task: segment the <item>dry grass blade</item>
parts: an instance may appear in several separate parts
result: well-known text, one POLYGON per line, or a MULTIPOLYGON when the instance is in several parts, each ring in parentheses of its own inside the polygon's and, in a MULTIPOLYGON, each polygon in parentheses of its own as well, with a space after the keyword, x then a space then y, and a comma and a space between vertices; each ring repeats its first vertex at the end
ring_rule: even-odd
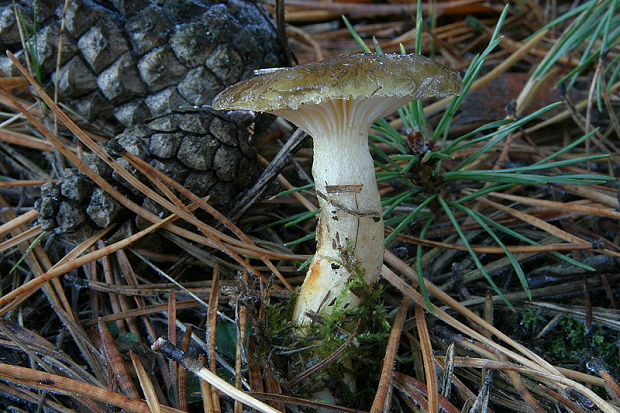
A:
MULTIPOLYGON (((241 370, 244 357, 243 343, 246 343, 247 326, 248 316, 248 308, 242 305, 238 310, 237 329, 237 335, 235 361, 235 387, 241 391, 242 385, 242 374, 241 370)), ((235 413, 242 413, 242 406, 240 402, 235 402, 234 409, 235 413)))
MULTIPOLYGON (((89 320, 82 323, 85 326, 90 326, 96 324, 100 320, 103 322, 108 322, 120 320, 125 320, 131 318, 144 317, 144 316, 167 312, 167 308, 168 304, 154 304, 130 310, 115 314, 111 314, 101 317, 97 320, 89 320)), ((187 300, 177 301, 176 305, 178 310, 193 308, 203 304, 191 299, 187 300)))
POLYGON ((286 29, 287 35, 292 38, 295 38, 304 42, 314 51, 315 55, 314 61, 321 61, 325 59, 324 54, 322 49, 319 43, 313 39, 311 35, 302 29, 294 26, 288 26, 286 29))
MULTIPOLYGON (((100 258, 111 254, 117 250, 125 247, 155 230, 169 223, 178 217, 172 215, 123 240, 119 241, 104 248, 87 254, 76 259, 56 267, 42 274, 36 278, 4 295, 0 299, 0 305, 5 306, 13 300, 18 299, 22 299, 33 294, 39 288, 46 283, 72 270, 80 267, 100 258)), ((0 310, 0 314, 6 311, 4 308, 0 310)))
MULTIPOLYGON (((41 401, 41 394, 29 390, 18 386, 12 386, 4 383, 0 383, 0 394, 6 395, 35 404, 39 404, 41 401)), ((44 401, 46 406, 60 413, 75 413, 75 409, 67 408, 54 401, 48 399, 44 401)), ((92 411, 94 413, 104 413, 104 409, 98 409, 98 406, 93 406, 92 411)), ((20 410, 15 410, 16 413, 20 410)))
MULTIPOLYGON (((199 380, 200 387, 202 398, 203 411, 206 413, 213 413, 213 407, 211 391, 211 387, 208 382, 203 380, 199 380)), ((206 366, 207 361, 205 355, 200 354, 198 360, 201 365, 206 366)))
MULTIPOLYGON (((54 265, 48 265, 49 268, 47 272, 52 271, 56 268, 71 262, 90 247, 102 237, 115 227, 110 227, 105 229, 94 235, 77 246, 54 265)), ((31 293, 27 294, 22 294, 11 302, 0 309, 0 314, 4 314, 21 303, 31 295, 31 293)), ((52 279, 52 283, 57 283, 58 279, 52 279)), ((36 252, 39 246, 35 247, 36 252)), ((70 269, 64 272, 68 272, 72 269, 70 269)), ((35 288, 32 292, 36 291, 35 288)), ((92 264, 96 260, 93 260, 92 264)))
MULTIPOLYGON (((140 400, 135 400, 128 397, 97 386, 64 377, 27 368, 0 363, 0 378, 6 381, 41 390, 51 391, 57 394, 62 394, 74 397, 77 396, 92 399, 107 404, 119 407, 133 413, 150 413, 148 405, 144 402, 140 400)), ((161 405, 161 411, 165 413, 181 413, 180 410, 161 405)))
POLYGON ((388 410, 389 408, 394 366, 403 326, 406 318, 407 313, 412 301, 408 298, 404 298, 395 317, 389 339, 387 344, 377 391, 370 411, 372 413, 380 413, 388 410))
MULTIPOLYGON (((586 240, 578 236, 572 234, 531 215, 503 205, 482 197, 478 200, 485 204, 492 206, 497 209, 505 212, 511 215, 552 235, 571 243, 587 243, 586 240)), ((601 249, 600 251, 607 254, 620 257, 620 252, 607 249, 601 249)))
POLYGON ((7 89, 12 89, 12 88, 24 86, 28 85, 28 80, 22 77, 2 77, 4 78, 0 78, 0 86, 7 89))
POLYGON ((298 128, 286 141, 279 150, 277 154, 268 162, 263 158, 258 158, 265 166, 265 168, 257 180, 243 195, 236 206, 229 212, 229 216, 234 220, 238 219, 249 207, 255 203, 258 199, 268 188, 273 179, 289 162, 290 156, 298 151, 307 138, 307 134, 298 128))
MULTIPOLYGON (((112 267, 112 263, 109 256, 108 255, 101 257, 100 260, 105 282, 111 285, 115 284, 115 281, 112 267)), ((113 313, 123 312, 122 311, 118 295, 112 292, 108 292, 108 300, 113 313)), ((125 331, 125 326, 123 321, 117 321, 116 325, 119 331, 125 331)), ((99 250, 105 249, 105 244, 100 240, 97 244, 99 250)))
POLYGON ((620 218, 620 212, 611 208, 607 209, 583 205, 567 202, 558 202, 524 197, 508 194, 504 194, 495 192, 491 192, 488 196, 493 196, 498 198, 510 200, 533 206, 554 208, 560 210, 567 210, 582 214, 602 216, 613 218, 620 218))
MULTIPOLYGON (((177 314, 176 309, 176 297, 174 291, 172 291, 168 294, 167 301, 167 316, 166 320, 167 326, 167 339, 176 344, 177 342, 177 337, 176 318, 177 314)), ((181 373, 182 375, 182 368, 176 360, 168 359, 170 377, 172 378, 171 388, 171 392, 173 392, 177 407, 180 405, 180 400, 178 392, 179 387, 178 384, 178 378, 181 373)))
MULTIPOLYGON (((154 283, 135 285, 120 285, 116 284, 112 285, 98 281, 89 281, 89 287, 95 291, 104 292, 108 292, 112 291, 122 295, 138 297, 139 296, 152 296, 160 294, 167 294, 173 289, 179 290, 200 295, 209 295, 211 290, 211 282, 187 282, 182 285, 182 289, 176 284, 172 282, 168 283, 154 283)), ((177 301, 180 303, 186 303, 189 301, 177 301)), ((136 253, 137 256, 141 256, 141 254, 136 253)), ((229 281, 227 284, 231 284, 229 281)))
MULTIPOLYGON (((409 376, 396 372, 394 375, 394 380, 396 388, 405 396, 414 400, 419 406, 423 407, 428 405, 428 391, 426 385, 409 376)), ((446 411, 448 413, 461 413, 461 411, 441 395, 438 395, 438 403, 442 410, 446 411)))
MULTIPOLYGON (((23 242, 35 237, 41 233, 41 225, 35 225, 34 227, 21 231, 16 235, 14 237, 0 243, 0 252, 7 250, 14 247, 23 242)), ((13 231, 30 221, 37 218, 39 214, 34 209, 12 219, 4 224, 0 225, 0 236, 8 232, 13 231)))
POLYGON ((606 388, 615 401, 618 402, 620 401, 620 386, 613 376, 607 371, 602 369, 603 370, 599 370, 599 373, 604 380, 605 380, 606 388))
MULTIPOLYGON (((123 248, 116 251, 115 255, 116 261, 122 274, 124 275, 124 279, 130 287, 140 290, 142 289, 138 282, 137 276, 123 248)), ((148 317, 141 317, 149 337, 156 337, 156 333, 150 320, 148 317)), ((130 327, 131 331, 139 338, 141 335, 136 325, 135 320, 128 318, 126 321, 130 327)), ((145 302, 142 296, 136 295, 132 298, 139 310, 145 307, 145 302)), ((125 296, 120 296, 121 300, 125 300, 125 296)), ((129 312, 133 309, 128 309, 123 312, 129 312)))
MULTIPOLYGON (((132 154, 127 153, 122 156, 129 161, 140 170, 145 171, 147 176, 161 191, 167 195, 169 200, 187 213, 190 213, 181 202, 163 183, 170 185, 207 212, 235 234, 245 244, 239 245, 245 248, 257 248, 255 244, 231 221, 201 198, 192 193, 181 185, 157 169, 132 154), (159 182, 158 178, 164 182, 159 182)), ((208 237, 224 251, 234 258, 237 254, 220 241, 223 234, 202 222, 202 225, 197 225, 203 234, 208 237)), ((292 290, 293 288, 269 259, 257 251, 257 255, 274 273, 287 289, 292 290)), ((245 266, 245 262, 239 257, 236 261, 245 266)))
MULTIPOLYGON (((571 117, 571 110, 567 109, 543 121, 536 124, 525 129, 524 133, 529 134, 535 131, 539 130, 567 119, 571 117)), ((574 105, 574 109, 579 110, 585 109, 590 101, 589 99, 583 99, 574 105)), ((616 82, 616 83, 607 89, 611 93, 620 88, 620 82, 616 82)))
POLYGON ((257 355, 256 344, 254 340, 249 340, 247 345, 248 365, 248 378, 250 389, 255 393, 263 393, 264 391, 262 368, 261 369, 260 361, 257 355))
POLYGON ((0 332, 8 338, 10 339, 10 341, 16 344, 18 348, 22 350, 29 357, 31 362, 39 366, 49 372, 53 371, 50 365, 42 360, 36 352, 31 348, 22 340, 7 327, 6 328, 3 322, 0 326, 0 332))
POLYGON ((28 351, 43 356, 53 364, 51 361, 54 360, 55 364, 59 363, 65 366, 65 371, 70 371, 74 378, 79 378, 86 382, 96 385, 103 386, 103 384, 65 354, 56 351, 54 345, 36 333, 8 320, 0 319, 0 328, 8 340, 1 342, 5 347, 12 349, 22 348, 22 344, 27 347, 28 351))
MULTIPOLYGON (((32 186, 37 187, 45 183, 51 182, 53 183, 57 183, 60 181, 56 179, 41 179, 39 180, 22 180, 10 181, 0 182, 0 188, 15 187, 19 187, 32 186)), ((35 209, 28 212, 37 212, 35 209)))
POLYGON ((38 211, 33 209, 23 214, 12 219, 4 224, 0 225, 0 235, 4 235, 4 234, 17 228, 18 227, 27 223, 38 217, 38 211))
MULTIPOLYGON (((157 183, 157 179, 170 186, 186 197, 211 215, 232 232, 241 240, 249 244, 253 244, 249 237, 231 221, 217 210, 210 205, 207 201, 194 194, 176 181, 172 179, 156 168, 131 153, 126 153, 122 156, 139 170, 147 172, 147 176, 152 182, 157 183)), ((172 192, 165 191, 170 200, 174 202, 178 205, 182 205, 177 198, 172 192)), ((162 190, 167 190, 166 186, 157 186, 162 190)))
MULTIPOLYGON (((539 405, 528 389, 521 377, 516 373, 508 370, 506 373, 515 390, 534 412, 539 413, 546 413, 539 405)), ((484 317, 487 322, 492 325, 493 324, 493 302, 490 294, 487 294, 485 298, 484 311, 484 317)), ((506 357, 501 354, 497 354, 497 358, 505 362, 506 357)), ((482 375, 486 377, 485 371, 483 369, 482 375)), ((487 338, 491 335, 487 333, 487 338)))
MULTIPOLYGON (((337 17, 343 14, 359 17, 375 17, 396 14, 400 14, 404 12, 415 12, 416 8, 416 4, 408 3, 380 4, 363 3, 361 4, 346 2, 342 2, 326 3, 321 1, 301 0, 291 0, 286 2, 287 8, 287 21, 302 19, 297 13, 303 13, 303 19, 323 19, 331 17, 337 17), (304 10, 295 12, 293 9, 299 9, 304 10)), ((428 11, 432 6, 435 11, 440 13, 446 9, 459 6, 467 6, 483 3, 479 0, 455 0, 448 2, 436 2, 431 5, 427 4, 423 4, 424 11, 428 11)))
MULTIPOLYGON (((209 369, 215 374, 217 371, 216 344, 217 346, 217 311, 219 303, 220 294, 219 287, 219 266, 216 264, 213 269, 211 292, 209 298, 207 318, 207 335, 208 353, 209 369)), ((215 413, 221 412, 219 394, 216 389, 206 382, 205 386, 208 391, 208 400, 210 400, 211 410, 215 413)))
POLYGON ((160 338, 152 346, 153 350, 162 352, 165 356, 180 362, 186 369, 207 382, 230 397, 263 413, 283 413, 275 409, 237 389, 200 364, 199 361, 188 356, 169 342, 160 338))
POLYGON ((132 399, 141 399, 132 380, 126 365, 125 364, 113 338, 107 327, 104 323, 100 322, 98 328, 101 340, 103 351, 107 361, 106 365, 112 370, 114 378, 123 393, 132 399))
POLYGON ((469 413, 483 413, 488 411, 491 391, 491 388, 494 382, 493 377, 491 371, 486 371, 483 376, 483 381, 477 396, 472 405, 467 411, 469 413))
MULTIPOLYGON (((187 382, 186 378, 185 369, 181 366, 179 366, 177 372, 177 389, 179 407, 181 410, 188 411, 189 407, 187 396, 187 382)), ((185 330, 182 338, 181 347, 181 351, 188 352, 190 344, 193 327, 190 324, 185 330)))
POLYGON ((597 188, 575 185, 558 185, 557 186, 570 193, 574 194, 601 204, 606 205, 617 210, 620 209, 620 203, 618 199, 618 193, 606 188, 606 194, 597 188), (612 194, 607 194, 610 192, 612 194))
POLYGON ((612 375, 602 359, 594 357, 589 360, 587 364, 589 370, 597 372, 605 382, 605 388, 607 392, 612 398, 616 403, 620 401, 620 386, 612 375))
MULTIPOLYGON (((435 308, 434 311, 436 317, 447 323, 462 333, 467 335, 489 346, 526 365, 536 368, 541 367, 528 359, 510 350, 498 345, 483 335, 455 319, 439 308, 435 308)), ((425 301, 421 294, 406 283, 388 268, 384 266, 382 270, 382 275, 385 279, 402 293, 410 298, 418 305, 425 307, 425 301)), ((467 318, 478 321, 478 316, 474 315, 467 318)), ((486 327, 486 321, 479 319, 480 323, 486 327)), ((429 292, 432 294, 434 293, 429 288, 429 292)), ((550 366, 551 369, 557 370, 550 366)))
MULTIPOLYGON (((0 87, 0 91, 16 108, 20 110, 37 129, 68 159, 79 169, 125 207, 148 220, 152 222, 159 222, 159 218, 154 214, 147 211, 125 197, 100 176, 87 166, 73 153, 47 128, 31 113, 19 103, 15 97, 7 90, 0 87)), ((23 73, 45 102, 72 132, 81 139, 83 143, 121 174, 127 181, 164 204, 168 209, 177 210, 183 218, 199 226, 203 225, 200 221, 194 222, 193 216, 187 214, 164 200, 160 196, 138 181, 123 168, 119 165, 105 152, 63 112, 49 97, 20 63, 9 52, 9 56, 23 73)), ((205 239, 197 238, 193 233, 171 225, 168 229, 186 237, 205 243, 205 239)), ((211 241, 207 241, 207 245, 214 246, 211 241)), ((257 273, 250 266, 249 271, 257 273)), ((247 265, 244 260, 240 260, 243 265, 247 265)))
MULTIPOLYGON (((529 406, 534 412, 541 413, 546 413, 541 407, 528 389, 521 377, 516 373, 510 370, 505 372, 517 392, 521 397, 529 406)), ((505 360, 505 357, 499 355, 500 360, 505 360)))
MULTIPOLYGON (((72 336, 83 357, 97 377, 103 377, 103 372, 97 352, 83 328, 76 322, 77 318, 65 294, 63 287, 57 279, 53 279, 51 285, 45 285, 43 290, 49 301, 59 320, 63 322, 72 336)), ((34 276, 39 277, 48 269, 52 266, 48 256, 40 246, 36 245, 32 248, 27 248, 20 244, 19 248, 25 262, 34 276)), ((15 216, 4 197, 0 196, 0 215, 6 221, 13 220, 15 216)), ((12 303, 15 306, 23 301, 26 297, 19 297, 12 303)), ((5 306, 2 311, 7 311, 13 306, 5 306)), ((19 230, 25 230, 25 228, 19 228, 19 230)))
MULTIPOLYGON (((317 209, 317 207, 300 193, 298 192, 293 192, 292 194, 295 199, 301 204, 309 211, 313 211, 317 209)), ((285 189, 290 190, 296 188, 281 174, 279 174, 275 177, 278 181, 285 189)), ((268 167, 269 163, 266 159, 259 155, 258 154, 258 158, 262 164, 266 167, 268 167)))
POLYGON ((146 398, 146 401, 151 412, 152 413, 160 413, 161 411, 160 407, 154 387, 150 377, 149 376, 137 355, 132 351, 130 351, 131 360, 139 382, 143 392, 146 398))
MULTIPOLYGON (((72 120, 58 106, 45 92, 36 81, 11 53, 7 52, 10 58, 16 66, 24 75, 35 89, 40 98, 45 102, 58 117, 64 125, 68 127, 80 140, 85 145, 125 179, 134 187, 163 207, 176 214, 183 219, 209 232, 206 225, 183 209, 170 202, 141 182, 118 163, 98 145, 72 120)), ((51 143, 81 171, 112 196, 125 207, 151 222, 156 222, 160 219, 154 214, 147 211, 125 197, 91 169, 80 159, 63 145, 54 134, 27 110, 16 101, 9 91, 0 87, 0 92, 6 96, 51 143)), ((255 269, 228 247, 221 242, 219 237, 207 236, 209 245, 219 249, 226 253, 253 274, 264 277, 260 272, 255 269)), ((189 232, 177 227, 172 226, 167 229, 187 237, 189 232)), ((189 237, 194 238, 192 233, 189 237)))
POLYGON ((445 364, 444 366, 441 366, 444 371, 441 390, 441 394, 447 399, 451 398, 450 397, 452 387, 452 383, 454 376, 454 364, 453 360, 455 355, 455 347, 454 343, 450 343, 446 351, 445 364))
POLYGON ((6 129, 4 130, 0 130, 0 141, 33 149, 50 152, 54 150, 54 146, 49 142, 40 139, 16 132, 11 131, 6 129))
MULTIPOLYGON (((454 367, 461 367, 486 368, 509 369, 521 372, 529 371, 529 369, 510 362, 499 361, 494 359, 488 358, 463 357, 454 359, 454 367)), ((560 367, 558 367, 558 371, 564 376, 572 378, 588 384, 588 385, 603 386, 605 385, 605 380, 588 374, 560 367)), ((469 344, 465 341, 461 341, 460 344, 464 344, 464 346, 486 356, 493 356, 488 350, 485 350, 480 346, 469 344)), ((445 357, 441 356, 436 357, 439 362, 445 362, 445 357)))
POLYGON ((427 390, 428 399, 427 411, 430 413, 438 413, 439 406, 438 399, 439 393, 437 377, 435 368, 434 357, 430 337, 424 316, 424 308, 416 304, 415 309, 416 322, 423 359, 427 390))
MULTIPOLYGON (((262 373, 264 377, 265 382, 265 386, 268 392, 275 395, 282 395, 282 388, 279 381, 276 377, 272 368, 268 360, 266 360, 266 363, 263 367, 262 373)), ((281 411, 285 411, 285 404, 281 401, 276 399, 269 404, 276 409, 281 411)))
MULTIPOLYGON (((530 245, 504 246, 512 253, 534 253, 556 251, 588 250, 593 249, 592 243, 570 243, 568 244, 552 244, 536 246, 530 245)), ((418 245, 463 251, 467 251, 466 247, 462 245, 425 239, 403 234, 399 234, 396 238, 402 241, 418 245)), ((471 245, 472 250, 479 253, 494 254, 505 254, 505 249, 498 247, 475 245, 471 245)))
MULTIPOLYGON (((425 280, 426 289, 432 295, 480 327, 485 329, 528 357, 526 358, 518 355, 510 350, 502 348, 502 352, 509 357, 527 365, 534 365, 540 367, 553 373, 558 373, 557 369, 545 360, 529 349, 514 340, 498 329, 490 325, 478 315, 463 306, 456 300, 447 294, 429 281, 425 280)), ((424 301, 419 301, 421 296, 388 268, 384 266, 382 270, 382 275, 391 283, 401 290, 401 292, 408 291, 407 295, 412 298, 416 303, 425 307, 424 301)), ((418 277, 414 270, 389 251, 385 251, 384 258, 388 263, 396 268, 416 284, 418 277)), ((485 337, 466 326, 440 310, 436 308, 436 315, 442 314, 451 320, 451 326, 455 321, 459 325, 458 330, 466 334, 474 333, 472 337, 488 343, 493 347, 500 348, 497 344, 491 342, 485 337)))
MULTIPOLYGON (((444 293, 431 283, 425 280, 427 289, 430 293, 446 303, 450 302, 451 307, 485 329, 491 332, 530 358, 530 360, 513 352, 493 342, 481 334, 461 323, 440 309, 435 308, 435 315, 462 333, 478 340, 493 349, 521 363, 526 367, 518 367, 519 371, 527 372, 540 378, 548 379, 564 386, 570 387, 584 394, 606 413, 617 413, 613 406, 585 386, 565 377, 553 366, 528 349, 516 342, 494 327, 489 325, 481 318, 469 310, 464 308, 456 301, 444 293)), ((388 268, 384 266, 382 270, 382 276, 418 305, 425 306, 425 301, 421 295, 402 280, 388 268)), ((414 271, 408 267, 409 271, 414 271)))
POLYGON ((16 236, 5 241, 0 243, 0 252, 10 249, 41 234, 42 232, 40 225, 35 226, 30 228, 26 230, 21 232, 16 236))
POLYGON ((334 350, 331 354, 297 375, 287 382, 287 387, 292 387, 311 377, 325 367, 331 363, 337 360, 351 344, 355 338, 355 334, 350 334, 345 341, 334 350))
POLYGON ((265 400, 277 402, 283 406, 284 404, 313 407, 319 409, 323 408, 327 409, 331 412, 358 413, 368 413, 367 411, 341 406, 336 406, 332 404, 290 396, 280 394, 276 394, 260 392, 251 392, 250 395, 265 400))
POLYGON ((485 368, 507 370, 518 372, 536 377, 552 386, 562 388, 570 388, 579 392, 583 396, 588 398, 602 411, 606 413, 617 413, 617 409, 612 405, 604 400, 593 391, 587 387, 571 380, 563 376, 560 376, 519 366, 512 363, 486 359, 467 357, 457 357, 455 360, 455 367, 464 367, 485 368))
POLYGON ((539 387, 549 396, 567 408, 574 413, 586 413, 581 407, 564 396, 554 391, 543 384, 539 384, 539 387))

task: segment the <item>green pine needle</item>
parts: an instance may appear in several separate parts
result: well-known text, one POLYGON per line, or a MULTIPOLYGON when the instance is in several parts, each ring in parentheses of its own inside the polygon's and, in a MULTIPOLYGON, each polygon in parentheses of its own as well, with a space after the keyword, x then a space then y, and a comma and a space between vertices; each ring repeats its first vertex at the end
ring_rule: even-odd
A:
POLYGON ((479 259, 478 256, 472 248, 467 238, 461 229, 448 204, 442 197, 437 197, 438 200, 444 211, 450 220, 459 237, 468 251, 477 268, 478 268, 483 276, 489 284, 511 310, 514 308, 510 302, 505 296, 488 273, 486 269, 479 259))

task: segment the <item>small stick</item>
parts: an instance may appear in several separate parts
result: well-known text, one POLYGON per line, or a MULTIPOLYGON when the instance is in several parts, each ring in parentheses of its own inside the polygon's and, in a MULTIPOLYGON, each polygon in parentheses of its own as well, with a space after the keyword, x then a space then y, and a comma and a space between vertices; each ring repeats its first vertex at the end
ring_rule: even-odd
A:
POLYGON ((168 341, 160 337, 152 346, 152 350, 162 353, 166 357, 178 362, 191 372, 201 379, 206 381, 214 387, 226 394, 232 398, 241 402, 263 413, 283 413, 237 389, 207 369, 197 360, 187 355, 181 350, 168 341))
POLYGON ((301 129, 297 129, 289 138, 281 148, 278 153, 268 164, 266 168, 253 186, 245 192, 242 198, 236 201, 236 206, 227 214, 233 222, 236 219, 259 198, 268 187, 268 183, 279 174, 279 173, 289 161, 292 155, 296 153, 306 140, 307 136, 301 129))

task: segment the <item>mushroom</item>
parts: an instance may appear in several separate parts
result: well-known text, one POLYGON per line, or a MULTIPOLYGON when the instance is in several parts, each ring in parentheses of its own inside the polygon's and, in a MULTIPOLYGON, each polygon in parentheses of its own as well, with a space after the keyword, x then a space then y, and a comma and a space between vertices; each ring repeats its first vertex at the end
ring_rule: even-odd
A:
POLYGON ((381 202, 376 182, 374 165, 368 149, 368 131, 374 121, 391 113, 414 98, 441 97, 461 93, 461 80, 457 72, 448 69, 423 56, 412 54, 381 54, 363 53, 338 56, 324 61, 268 71, 229 87, 214 98, 212 107, 219 110, 248 110, 272 113, 292 122, 312 136, 314 155, 312 170, 316 192, 321 211, 316 232, 317 249, 295 304, 293 322, 299 326, 307 325, 311 320, 307 315, 314 312, 325 316, 337 309, 354 309, 362 299, 356 294, 364 286, 372 286, 378 279, 383 259, 384 231, 381 202))

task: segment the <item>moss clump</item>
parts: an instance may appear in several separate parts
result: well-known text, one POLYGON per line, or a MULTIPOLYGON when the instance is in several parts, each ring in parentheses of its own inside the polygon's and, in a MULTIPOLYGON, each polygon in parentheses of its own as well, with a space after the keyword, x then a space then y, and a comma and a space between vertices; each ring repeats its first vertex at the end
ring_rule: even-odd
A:
MULTIPOLYGON (((367 294, 359 307, 351 310, 339 308, 329 315, 318 315, 314 317, 314 322, 301 330, 292 324, 291 319, 295 298, 269 306, 266 312, 267 325, 264 334, 264 342, 258 346, 258 350, 268 357, 278 371, 283 389, 309 397, 318 390, 329 389, 335 397, 348 406, 356 406, 362 408, 372 401, 372 391, 366 390, 376 388, 381 364, 391 327, 381 298, 382 288, 378 288, 367 294), (301 378, 301 374, 327 359, 334 358, 311 375, 301 378)), ((356 278, 349 283, 347 291, 369 290, 362 278, 356 278)))
MULTIPOLYGON (((584 322, 567 316, 559 320, 555 326, 538 341, 538 351, 552 363, 569 368, 576 368, 586 371, 585 364, 592 358, 599 358, 612 370, 617 371, 620 367, 620 357, 618 351, 618 334, 611 329, 602 325, 594 325, 588 332, 585 327, 584 322)), ((540 330, 552 320, 552 316, 543 314, 540 310, 526 309, 522 314, 520 323, 522 336, 529 338, 540 330)))

